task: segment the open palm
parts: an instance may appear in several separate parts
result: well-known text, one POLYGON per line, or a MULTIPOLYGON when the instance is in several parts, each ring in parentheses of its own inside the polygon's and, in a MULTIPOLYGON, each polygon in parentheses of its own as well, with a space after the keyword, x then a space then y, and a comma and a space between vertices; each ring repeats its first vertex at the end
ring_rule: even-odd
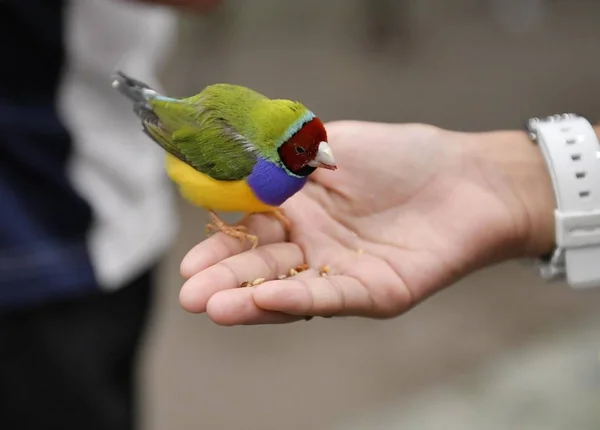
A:
POLYGON ((286 238, 281 224, 271 216, 253 215, 242 221, 259 237, 259 247, 254 250, 221 232, 202 242, 188 253, 181 265, 182 274, 187 280, 180 293, 181 305, 190 312, 206 312, 214 322, 225 325, 292 322, 311 316, 344 316, 352 315, 383 318, 396 316, 475 268, 502 258, 521 237, 522 227, 528 223, 515 208, 520 202, 511 201, 512 193, 501 177, 496 177, 456 141, 466 135, 419 124, 399 125, 344 121, 327 124, 329 142, 335 154, 338 171, 317 171, 303 190, 283 205, 292 226, 290 237, 286 238), (283 280, 276 278, 301 264, 307 264, 309 269, 283 280), (241 288, 240 283, 265 277, 265 282, 252 287, 241 288), (329 268, 327 276, 320 276, 319 269, 325 266, 329 268))

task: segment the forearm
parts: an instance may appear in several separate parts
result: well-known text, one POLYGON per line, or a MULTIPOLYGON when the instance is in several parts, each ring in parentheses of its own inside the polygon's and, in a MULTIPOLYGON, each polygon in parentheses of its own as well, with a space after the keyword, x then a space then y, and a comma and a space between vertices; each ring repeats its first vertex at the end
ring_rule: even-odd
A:
MULTIPOLYGON (((496 220, 488 223, 496 244, 501 244, 494 248, 500 256, 499 260, 527 258, 535 258, 549 255, 557 247, 555 217, 556 203, 554 186, 541 148, 530 139, 526 132, 516 131, 495 131, 497 132, 463 134, 465 152, 485 174, 482 175, 490 193, 500 199, 510 214, 511 224, 510 229, 496 220)), ((571 254, 580 258, 571 260, 567 251, 567 273, 570 260, 572 270, 569 285, 583 287, 590 285, 597 285, 598 273, 594 274, 589 262, 597 259, 596 255, 584 254, 571 254)), ((575 177, 569 177, 569 171, 561 171, 559 166, 557 172, 562 202, 561 211, 568 213, 569 207, 565 207, 565 193, 577 186, 575 177)), ((582 147, 586 157, 593 157, 596 150, 592 145, 582 147)), ((561 270, 561 263, 557 262, 543 269, 548 273, 561 270)), ((593 127, 596 136, 600 136, 600 126, 593 127)), ((562 166, 560 152, 556 164, 562 166)), ((588 176, 592 179, 596 174, 592 172, 588 176)), ((565 229, 564 223, 558 230, 565 229)), ((490 251, 484 247, 481 252, 490 251)), ((584 173, 579 178, 585 178, 584 173)), ((595 168, 589 165, 589 169, 595 168)))

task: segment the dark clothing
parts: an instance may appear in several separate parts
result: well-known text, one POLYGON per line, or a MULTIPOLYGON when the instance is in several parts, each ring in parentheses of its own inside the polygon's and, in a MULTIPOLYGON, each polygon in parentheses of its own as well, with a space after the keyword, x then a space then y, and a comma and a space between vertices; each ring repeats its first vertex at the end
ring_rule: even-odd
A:
POLYGON ((9 313, 0 314, 0 428, 7 430, 130 430, 135 428, 136 410, 134 403, 136 352, 147 319, 152 289, 152 275, 147 273, 129 285, 113 293, 94 295, 72 301, 67 301, 9 313))
POLYGON ((72 138, 59 117, 57 109, 57 95, 65 62, 64 23, 65 0, 2 0, 0 4, 0 45, 3 59, 0 69, 0 308, 15 308, 43 302, 50 299, 63 298, 99 291, 88 253, 86 238, 92 222, 92 213, 88 203, 78 195, 68 181, 67 166, 73 147, 72 138))

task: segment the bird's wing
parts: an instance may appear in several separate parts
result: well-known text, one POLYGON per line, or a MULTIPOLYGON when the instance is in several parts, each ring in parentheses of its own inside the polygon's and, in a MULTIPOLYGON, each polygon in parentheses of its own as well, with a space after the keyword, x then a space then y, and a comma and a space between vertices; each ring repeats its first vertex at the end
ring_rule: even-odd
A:
POLYGON ((257 153, 253 146, 242 136, 222 119, 218 118, 205 122, 200 126, 190 126, 182 127, 173 134, 173 142, 185 157, 188 163, 197 170, 217 180, 230 181, 244 179, 250 175, 257 161, 257 153))
POLYGON ((185 162, 197 170, 217 180, 231 181, 243 179, 250 175, 257 160, 257 151, 250 141, 238 132, 231 124, 221 117, 215 109, 205 108, 185 101, 174 99, 158 99, 151 101, 151 110, 143 120, 144 130, 149 136, 168 152, 185 162))
POLYGON ((149 111, 140 116, 144 133, 147 135, 167 152, 184 162, 189 164, 189 161, 178 146, 175 143, 172 138, 172 133, 163 126, 157 116, 149 111))

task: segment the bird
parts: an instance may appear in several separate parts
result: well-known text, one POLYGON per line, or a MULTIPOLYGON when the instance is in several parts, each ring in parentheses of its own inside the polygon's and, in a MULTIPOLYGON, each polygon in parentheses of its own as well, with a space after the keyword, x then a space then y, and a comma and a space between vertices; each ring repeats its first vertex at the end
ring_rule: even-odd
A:
POLYGON ((287 234, 291 231, 291 223, 280 206, 304 187, 310 175, 317 169, 337 170, 336 164, 323 122, 301 102, 284 99, 273 99, 242 85, 218 83, 205 86, 198 95, 182 98, 169 97, 158 92, 147 84, 118 70, 112 75, 112 87, 128 99, 141 124, 142 131, 165 151, 165 168, 167 175, 176 185, 180 195, 194 206, 203 208, 208 212, 212 222, 206 225, 207 234, 220 231, 241 241, 250 240, 253 249, 258 246, 258 238, 242 225, 228 225, 216 212, 240 212, 246 214, 262 213, 274 216, 282 223, 287 234))

